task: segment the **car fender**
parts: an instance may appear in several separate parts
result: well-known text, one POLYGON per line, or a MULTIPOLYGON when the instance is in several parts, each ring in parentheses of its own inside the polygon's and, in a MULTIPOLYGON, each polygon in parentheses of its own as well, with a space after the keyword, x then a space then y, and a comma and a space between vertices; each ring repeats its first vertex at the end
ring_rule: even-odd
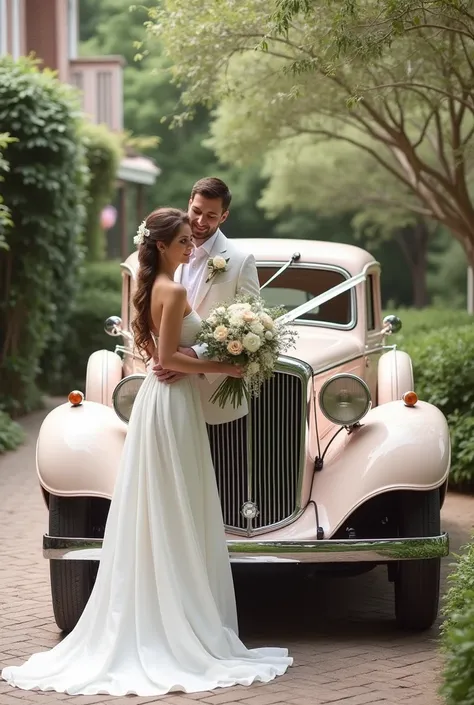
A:
POLYGON ((362 425, 348 434, 346 430, 341 430, 329 447, 322 470, 314 475, 311 498, 317 504, 320 524, 324 530, 326 537, 330 537, 355 509, 374 496, 396 490, 428 490, 443 486, 449 473, 451 452, 448 425, 445 417, 438 408, 428 403, 419 401, 414 407, 408 407, 401 401, 394 401, 372 409, 362 421, 362 425))
POLYGON ((405 352, 395 349, 383 354, 380 358, 378 365, 377 394, 379 406, 392 401, 401 400, 404 393, 408 391, 414 391, 414 383, 412 363, 410 356, 405 352))
POLYGON ((45 418, 39 432, 36 455, 36 464, 39 481, 45 493, 60 496, 81 496, 111 498, 114 487, 127 430, 127 425, 121 421, 110 407, 90 401, 84 401, 80 406, 74 407, 67 403, 54 408, 45 418))
POLYGON ((99 403, 111 407, 112 405, 112 397, 114 389, 123 376, 122 361, 119 355, 108 350, 103 349, 97 351, 90 355, 87 366, 86 375, 85 396, 86 400, 99 403))

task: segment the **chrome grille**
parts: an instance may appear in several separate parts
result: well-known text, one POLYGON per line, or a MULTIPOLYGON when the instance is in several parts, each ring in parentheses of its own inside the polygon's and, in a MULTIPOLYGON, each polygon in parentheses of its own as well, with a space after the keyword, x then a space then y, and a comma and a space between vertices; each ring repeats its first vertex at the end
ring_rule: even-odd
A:
POLYGON ((300 477, 304 458, 306 415, 307 374, 302 374, 301 367, 298 374, 280 371, 263 386, 260 396, 252 400, 248 416, 233 422, 208 427, 209 435, 225 525, 239 532, 251 533, 287 520, 298 510, 300 477), (241 512, 243 504, 250 501, 255 504, 259 513, 253 520, 245 519, 241 512))

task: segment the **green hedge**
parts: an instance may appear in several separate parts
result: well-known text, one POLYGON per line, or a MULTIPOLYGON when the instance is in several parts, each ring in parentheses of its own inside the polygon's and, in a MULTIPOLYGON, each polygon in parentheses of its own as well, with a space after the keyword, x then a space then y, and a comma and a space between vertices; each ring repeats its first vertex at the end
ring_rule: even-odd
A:
POLYGON ((43 378, 42 383, 43 389, 51 395, 67 395, 73 388, 84 391, 86 367, 90 354, 97 350, 104 349, 114 350, 116 344, 122 342, 121 338, 113 338, 104 333, 104 323, 107 317, 121 314, 121 277, 119 263, 115 261, 100 263, 89 263, 82 269, 79 285, 79 293, 75 302, 70 322, 70 332, 61 345, 62 370, 60 375, 52 379, 43 378))
POLYGON ((450 586, 444 600, 444 611, 445 620, 441 628, 442 649, 445 661, 441 693, 444 697, 447 705, 472 705, 474 701, 474 542, 462 548, 455 570, 448 578, 450 586))
POLYGON ((452 460, 450 478, 450 487, 470 491, 474 488, 474 319, 467 312, 459 310, 429 308, 421 311, 404 309, 393 312, 402 319, 402 331, 393 338, 393 342, 409 353, 413 361, 415 388, 420 398, 437 406, 447 416, 452 442, 452 460))
POLYGON ((106 238, 105 233, 100 224, 100 217, 102 209, 109 204, 113 196, 117 173, 122 153, 120 138, 103 125, 95 125, 86 122, 81 128, 81 137, 85 146, 86 154, 86 159, 91 176, 86 203, 87 213, 87 219, 85 231, 86 258, 90 261, 104 260, 106 251, 106 238))
POLYGON ((4 411, 0 411, 0 454, 16 449, 25 439, 25 435, 21 426, 10 418, 4 411))
POLYGON ((2 195, 14 224, 4 236, 9 249, 0 249, 0 407, 13 415, 19 415, 37 407, 41 399, 37 383, 40 366, 48 368, 51 377, 61 364, 59 344, 67 335, 67 322, 72 304, 75 298, 79 267, 83 253, 80 241, 85 217, 85 188, 88 176, 79 130, 81 117, 76 91, 58 80, 53 71, 39 71, 33 60, 25 59, 15 62, 8 56, 0 59, 0 133, 9 133, 16 141, 8 145, 9 170, 4 176, 2 195))

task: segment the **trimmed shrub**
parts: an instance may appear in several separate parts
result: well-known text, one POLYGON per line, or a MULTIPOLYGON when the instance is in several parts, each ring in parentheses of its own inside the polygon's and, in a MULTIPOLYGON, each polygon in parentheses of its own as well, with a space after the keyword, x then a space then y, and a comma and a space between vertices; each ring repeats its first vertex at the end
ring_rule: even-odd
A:
POLYGON ((474 486, 474 327, 471 316, 469 325, 453 325, 424 334, 414 335, 401 343, 400 347, 406 350, 412 357, 416 390, 420 398, 437 406, 447 417, 451 435, 452 447, 452 460, 450 476, 450 485, 461 490, 471 490, 474 486))
POLYGON ((441 693, 445 698, 447 705, 471 705, 474 701, 474 542, 462 548, 461 554, 458 558, 455 570, 448 578, 450 586, 444 600, 443 612, 446 618, 441 628, 442 640, 441 644, 445 660, 441 693))
POLYGON ((86 159, 91 176, 89 184, 86 204, 87 210, 87 219, 85 231, 85 237, 86 257, 88 261, 96 261, 104 259, 106 251, 106 238, 105 233, 100 224, 100 217, 102 209, 109 204, 113 196, 118 168, 122 154, 120 139, 103 125, 95 125, 85 122, 80 132, 86 151, 86 159))
POLYGON ((441 328, 450 327, 458 327, 462 325, 474 324, 473 316, 469 315, 466 310, 458 309, 454 309, 430 307, 421 310, 413 309, 409 309, 387 310, 384 315, 393 314, 397 315, 402 321, 402 330, 392 339, 399 347, 403 347, 405 341, 413 339, 418 340, 427 333, 433 333, 441 328))
POLYGON ((51 71, 38 71, 36 63, 27 58, 16 62, 9 57, 0 59, 0 132, 8 132, 16 141, 8 146, 9 170, 2 185, 5 205, 9 207, 14 225, 6 234, 7 249, 0 250, 0 393, 0 407, 13 415, 24 413, 38 406, 40 396, 36 381, 40 370, 42 354, 47 350, 43 364, 49 369, 49 374, 60 365, 58 343, 65 338, 71 305, 75 298, 78 271, 82 256, 80 241, 85 215, 83 204, 88 171, 84 159, 84 152, 78 133, 80 114, 75 90, 59 81, 51 71))
POLYGON ((0 410, 0 454, 16 449, 20 444, 24 442, 25 436, 24 432, 21 426, 10 418, 5 412, 0 410))

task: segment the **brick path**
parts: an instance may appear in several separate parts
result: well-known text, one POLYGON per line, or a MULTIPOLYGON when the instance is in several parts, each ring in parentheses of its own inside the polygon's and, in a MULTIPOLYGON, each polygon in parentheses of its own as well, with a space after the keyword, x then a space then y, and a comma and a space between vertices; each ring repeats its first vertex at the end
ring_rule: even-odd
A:
MULTIPOLYGON (((293 705, 404 705, 436 705, 440 663, 437 653, 437 628, 420 635, 400 634, 394 627, 392 616, 392 590, 381 567, 366 575, 339 580, 322 576, 309 580, 293 567, 284 574, 262 575, 260 569, 238 568, 236 582, 242 637, 248 645, 283 645, 289 647, 296 665, 283 677, 269 684, 220 690, 215 693, 165 696, 161 698, 86 696, 71 697, 62 694, 20 691, 0 681, 0 705, 46 704, 71 698, 73 705, 112 703, 117 705, 159 702, 177 705, 190 705, 193 701, 205 704, 275 705, 285 703, 293 705)), ((47 516, 36 479, 34 463, 35 437, 44 413, 37 413, 25 420, 30 439, 23 449, 0 458, 0 554, 2 569, 0 573, 0 665, 21 663, 33 652, 52 647, 60 638, 53 620, 50 602, 48 565, 41 555, 41 536, 47 525, 47 516)), ((450 494, 444 509, 444 525, 450 532, 454 550, 467 539, 474 522, 474 499, 450 494)), ((448 571, 448 559, 443 572, 448 571)))

